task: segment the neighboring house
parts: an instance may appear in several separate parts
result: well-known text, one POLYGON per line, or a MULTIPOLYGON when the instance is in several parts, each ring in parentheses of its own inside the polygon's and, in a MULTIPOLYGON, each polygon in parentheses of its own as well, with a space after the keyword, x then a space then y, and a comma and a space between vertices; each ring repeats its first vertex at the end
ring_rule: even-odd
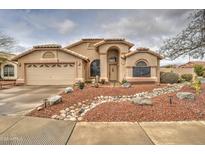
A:
POLYGON ((205 68, 205 61, 191 61, 187 63, 179 66, 181 68, 194 68, 195 65, 203 65, 205 68))
POLYGON ((97 76, 106 81, 120 81, 120 82, 124 79, 134 82, 159 82, 160 66, 160 61, 162 58, 160 55, 154 52, 147 48, 139 48, 133 52, 129 49, 135 45, 129 42, 124 39, 83 39, 70 45, 63 48, 59 45, 52 44, 35 46, 31 49, 15 57, 13 60, 18 61, 18 82, 24 83, 27 85, 61 85, 72 84, 78 80, 85 81, 89 81, 93 79, 97 76))
POLYGON ((205 61, 190 61, 190 62, 177 66, 176 64, 176 67, 168 67, 170 68, 162 66, 160 69, 161 72, 172 72, 176 73, 180 75, 185 74, 193 74, 191 75, 196 76, 195 72, 194 71, 194 66, 197 65, 203 65, 205 68, 205 61))
POLYGON ((13 54, 8 53, 4 52, 0 52, 0 79, 9 80, 15 80, 17 77, 17 62, 11 61, 12 58, 16 56, 13 54))

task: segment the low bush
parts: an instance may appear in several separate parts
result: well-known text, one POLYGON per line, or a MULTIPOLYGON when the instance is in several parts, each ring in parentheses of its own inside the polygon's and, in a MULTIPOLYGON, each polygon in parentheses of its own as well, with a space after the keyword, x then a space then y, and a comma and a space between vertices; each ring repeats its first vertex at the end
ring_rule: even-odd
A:
POLYGON ((163 83, 171 83, 169 84, 177 83, 179 79, 179 75, 175 73, 171 72, 166 72, 164 73, 160 73, 160 82, 163 83))
POLYGON ((125 79, 123 79, 121 83, 122 84, 129 82, 125 79))
POLYGON ((192 74, 182 74, 181 77, 183 79, 186 81, 190 82, 191 80, 192 82, 193 76, 192 74))
POLYGON ((203 65, 195 65, 194 67, 194 71, 197 75, 198 76, 203 76, 203 75, 205 71, 205 69, 203 65))
POLYGON ((192 83, 191 87, 194 88, 196 95, 199 95, 201 91, 201 81, 199 79, 195 78, 195 79, 192 83))
POLYGON ((180 77, 178 80, 178 83, 184 83, 186 80, 180 77))
POLYGON ((82 90, 83 88, 84 90, 85 84, 85 83, 81 81, 79 81, 75 84, 79 87, 78 88, 82 90))
POLYGON ((101 79, 101 84, 105 84, 106 83, 105 79, 101 79))
POLYGON ((93 81, 89 80, 84 82, 87 84, 93 83, 91 82, 93 81))
POLYGON ((205 78, 205 71, 203 74, 203 78, 205 78))

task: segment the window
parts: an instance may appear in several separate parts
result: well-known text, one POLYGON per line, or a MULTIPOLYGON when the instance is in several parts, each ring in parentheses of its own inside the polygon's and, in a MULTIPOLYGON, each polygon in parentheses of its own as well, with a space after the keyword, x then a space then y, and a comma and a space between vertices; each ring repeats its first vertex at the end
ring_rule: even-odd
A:
POLYGON ((43 58, 55 58, 55 57, 54 53, 50 52, 46 52, 43 54, 43 58))
POLYGON ((100 76, 100 61, 101 60, 97 59, 93 61, 92 62, 90 66, 90 75, 93 77, 98 76, 96 75, 100 76))
POLYGON ((4 68, 4 77, 14 77, 14 66, 12 65, 5 65, 4 68))
POLYGON ((150 77, 151 75, 150 71, 151 73, 151 67, 147 66, 147 65, 144 61, 140 61, 138 62, 137 63, 135 67, 133 67, 133 77, 150 77))
POLYGON ((116 63, 117 61, 117 57, 115 56, 113 56, 109 58, 109 63, 116 63))

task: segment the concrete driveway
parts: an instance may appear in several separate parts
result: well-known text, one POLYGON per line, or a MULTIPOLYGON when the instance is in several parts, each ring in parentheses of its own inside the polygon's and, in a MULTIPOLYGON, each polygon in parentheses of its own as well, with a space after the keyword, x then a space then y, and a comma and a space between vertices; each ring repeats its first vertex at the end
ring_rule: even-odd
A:
POLYGON ((66 87, 64 86, 18 86, 10 89, 6 89, 0 90, 0 115, 22 115, 26 113, 26 111, 30 110, 42 104, 42 100, 50 96, 58 94, 61 91, 66 87))

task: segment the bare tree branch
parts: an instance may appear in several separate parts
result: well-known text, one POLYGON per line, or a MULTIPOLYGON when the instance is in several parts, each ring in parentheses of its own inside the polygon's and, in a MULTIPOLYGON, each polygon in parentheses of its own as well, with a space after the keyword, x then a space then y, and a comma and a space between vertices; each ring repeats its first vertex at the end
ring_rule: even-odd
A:
POLYGON ((15 39, 6 35, 3 35, 1 32, 0 34, 0 49, 2 50, 6 50, 12 48, 16 43, 15 39))
POLYGON ((180 33, 175 36, 175 37, 165 40, 163 45, 161 46, 160 51, 161 54, 164 54, 165 57, 169 57, 171 59, 175 59, 180 56, 185 55, 189 55, 195 58, 204 58, 205 54, 205 39, 203 35, 204 35, 205 31, 203 33, 203 29, 205 26, 205 10, 196 10, 190 15, 189 19, 191 20, 187 27, 180 33))

